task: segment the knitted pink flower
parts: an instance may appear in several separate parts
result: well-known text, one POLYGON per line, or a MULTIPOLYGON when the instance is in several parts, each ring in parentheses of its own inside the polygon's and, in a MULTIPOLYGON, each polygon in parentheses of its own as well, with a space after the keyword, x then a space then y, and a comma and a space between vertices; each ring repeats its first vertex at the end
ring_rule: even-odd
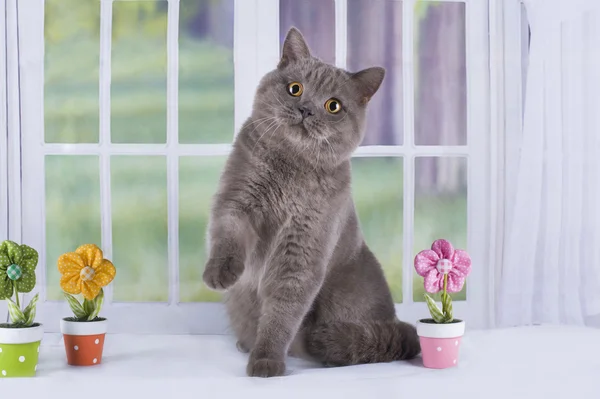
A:
POLYGON ((417 254, 414 260, 414 266, 418 274, 424 278, 424 286, 426 291, 430 293, 436 293, 443 289, 444 281, 444 275, 448 273, 447 286, 447 292, 452 293, 461 292, 466 276, 471 272, 471 260, 469 254, 463 250, 455 250, 449 241, 442 239, 438 239, 432 245, 431 250, 423 250, 417 254))

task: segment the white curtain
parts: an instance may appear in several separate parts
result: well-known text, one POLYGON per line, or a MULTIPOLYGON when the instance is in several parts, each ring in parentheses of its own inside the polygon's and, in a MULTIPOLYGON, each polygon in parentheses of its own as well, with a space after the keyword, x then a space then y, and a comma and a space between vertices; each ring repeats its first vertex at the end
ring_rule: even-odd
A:
POLYGON ((531 27, 530 57, 527 78, 523 133, 518 144, 520 150, 516 176, 509 179, 514 195, 506 200, 511 214, 505 221, 505 238, 497 312, 499 327, 549 323, 582 325, 600 314, 600 0, 524 0, 531 27))

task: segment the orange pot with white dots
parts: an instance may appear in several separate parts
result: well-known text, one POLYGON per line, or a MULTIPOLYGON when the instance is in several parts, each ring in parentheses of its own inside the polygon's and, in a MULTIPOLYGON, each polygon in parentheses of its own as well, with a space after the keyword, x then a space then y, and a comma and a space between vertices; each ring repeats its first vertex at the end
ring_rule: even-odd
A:
POLYGON ((104 292, 103 288, 113 280, 117 272, 111 261, 104 259, 102 250, 94 244, 84 244, 72 252, 66 253, 60 256, 57 263, 58 269, 61 274, 60 284, 74 316, 61 319, 61 325, 68 364, 76 366, 93 366, 101 363, 105 338, 107 330, 107 319, 98 316, 104 300, 104 292), (78 299, 78 295, 83 296, 83 303, 78 299))
POLYGON ((70 318, 61 319, 61 331, 63 335, 68 365, 79 366, 91 366, 101 364, 105 337, 107 330, 107 320, 99 318, 95 321, 75 321, 70 318))

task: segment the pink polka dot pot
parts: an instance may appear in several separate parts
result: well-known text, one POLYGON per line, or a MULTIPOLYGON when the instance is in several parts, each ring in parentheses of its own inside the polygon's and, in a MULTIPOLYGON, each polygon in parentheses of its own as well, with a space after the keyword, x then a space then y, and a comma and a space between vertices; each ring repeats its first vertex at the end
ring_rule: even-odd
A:
POLYGON ((425 367, 435 369, 444 369, 457 366, 459 361, 459 353, 461 344, 461 340, 465 331, 465 322, 461 320, 456 319, 449 323, 437 323, 432 319, 423 319, 418 321, 417 326, 417 333, 420 339, 423 364, 425 367))

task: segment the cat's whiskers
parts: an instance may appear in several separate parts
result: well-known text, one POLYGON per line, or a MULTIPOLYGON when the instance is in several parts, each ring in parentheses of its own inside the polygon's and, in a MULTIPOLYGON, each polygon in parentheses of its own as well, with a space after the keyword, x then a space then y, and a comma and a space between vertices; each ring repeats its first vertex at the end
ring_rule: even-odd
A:
POLYGON ((316 139, 319 143, 319 146, 322 147, 323 143, 327 145, 327 148, 331 154, 331 161, 335 161, 335 152, 332 145, 327 136, 328 129, 325 123, 317 119, 314 124, 314 129, 318 135, 316 139))
POLYGON ((321 152, 321 146, 318 147, 317 160, 316 164, 317 168, 318 168, 320 160, 321 152))
POLYGON ((321 146, 318 146, 317 149, 318 150, 317 154, 317 158, 315 171, 318 171, 319 167, 320 160, 321 154, 321 146))
POLYGON ((262 125, 267 122, 272 121, 277 119, 277 117, 273 116, 274 117, 269 117, 261 118, 261 123, 255 126, 255 128, 247 135, 251 137, 251 135, 262 125))
POLYGON ((278 108, 274 105, 263 100, 259 99, 255 100, 257 101, 268 107, 270 108, 268 109, 275 110, 275 112, 278 108))
MULTIPOLYGON (((249 126, 262 122, 268 120, 275 118, 276 117, 270 116, 269 117, 265 117, 259 118, 248 123, 249 126)), ((252 133, 251 131, 250 133, 252 133)))
MULTIPOLYGON (((273 137, 273 136, 278 129, 282 126, 282 123, 278 122, 274 129, 273 128, 270 134, 269 139, 270 141, 273 137)), ((280 142, 284 140, 282 138, 282 140, 280 142)))
POLYGON ((311 146, 311 152, 309 157, 309 161, 313 158, 315 153, 317 153, 316 162, 312 165, 314 172, 317 172, 318 168, 319 161, 320 151, 319 145, 320 143, 318 139, 311 140, 313 146, 311 146))
POLYGON ((326 143, 327 144, 330 151, 331 152, 332 160, 335 160, 336 156, 334 149, 331 143, 327 137, 325 136, 323 136, 323 138, 326 143))
POLYGON ((273 98, 283 107, 285 108, 286 107, 273 93, 272 98, 273 98))
POLYGON ((254 154, 254 151, 256 147, 263 137, 264 137, 272 128, 273 132, 279 128, 280 124, 278 121, 278 118, 275 117, 273 121, 266 127, 264 132, 263 132, 259 138, 255 143, 252 149, 251 153, 254 154))

